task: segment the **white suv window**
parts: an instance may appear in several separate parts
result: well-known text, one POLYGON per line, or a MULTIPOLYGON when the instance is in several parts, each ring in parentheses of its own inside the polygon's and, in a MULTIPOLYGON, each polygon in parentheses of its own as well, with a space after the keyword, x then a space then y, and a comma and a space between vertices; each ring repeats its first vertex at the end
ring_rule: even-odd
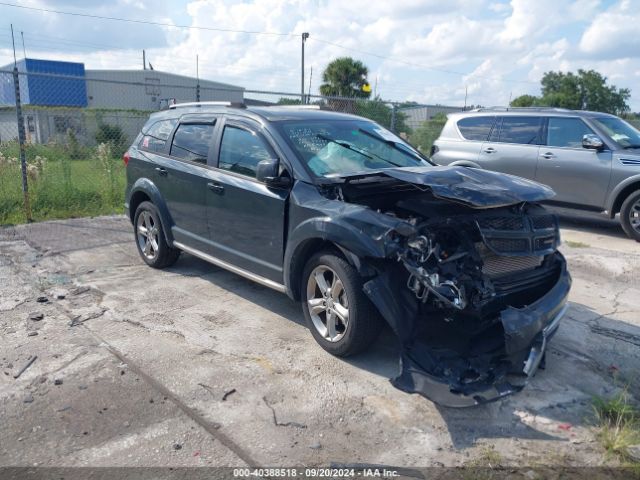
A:
POLYGON ((547 146, 571 148, 582 148, 582 139, 584 134, 591 134, 594 132, 579 118, 549 117, 548 121, 547 138, 547 146))
POLYGON ((471 116, 458 121, 457 125, 462 135, 466 140, 485 141, 487 140, 495 120, 495 116, 471 116))

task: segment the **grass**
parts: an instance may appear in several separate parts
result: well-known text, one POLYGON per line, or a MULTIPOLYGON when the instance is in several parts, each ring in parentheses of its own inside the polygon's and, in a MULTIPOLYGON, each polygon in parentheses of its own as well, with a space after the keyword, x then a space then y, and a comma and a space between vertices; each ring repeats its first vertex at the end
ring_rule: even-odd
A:
POLYGON ((630 403, 629 394, 625 388, 619 394, 607 399, 598 397, 594 399, 593 406, 598 424, 597 438, 608 454, 616 456, 624 462, 632 462, 629 452, 629 447, 640 444, 640 412, 630 403))
MULTIPOLYGON (((109 145, 105 144, 96 148, 81 147, 73 150, 57 145, 30 145, 25 149, 30 172, 28 185, 32 214, 32 219, 36 221, 118 213, 123 212, 124 192, 126 182, 124 165, 121 160, 112 154, 109 145)), ((18 147, 15 142, 0 144, 0 225, 24 223, 27 221, 23 204, 22 182, 18 147)))
POLYGON ((591 246, 588 244, 583 242, 577 241, 565 240, 564 243, 568 246, 572 248, 588 248, 591 246))

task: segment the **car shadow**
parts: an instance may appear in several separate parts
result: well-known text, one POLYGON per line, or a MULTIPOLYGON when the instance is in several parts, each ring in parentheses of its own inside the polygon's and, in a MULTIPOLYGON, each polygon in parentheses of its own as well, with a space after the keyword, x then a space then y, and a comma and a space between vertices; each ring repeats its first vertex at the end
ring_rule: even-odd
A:
MULTIPOLYGON (((616 350, 616 343, 640 340, 640 328, 605 316, 599 316, 586 305, 572 303, 561 329, 550 345, 546 369, 539 371, 522 392, 491 403, 469 408, 457 409, 434 405, 447 427, 453 447, 457 449, 469 448, 482 439, 505 438, 528 440, 552 440, 566 442, 568 433, 558 429, 558 425, 588 426, 593 412, 591 402, 593 396, 615 391, 616 385, 615 376, 611 375, 609 361, 602 348, 603 342, 613 342, 610 350, 616 350), (593 343, 594 326, 603 338, 600 342, 593 343), (539 426, 531 418, 542 418, 543 423, 539 426)), ((185 254, 171 270, 179 274, 197 276, 241 297, 246 301, 255 304, 302 326, 307 326, 299 305, 286 296, 185 254)), ((342 361, 387 379, 398 375, 400 344, 391 329, 386 326, 376 343, 364 353, 342 361)), ((639 356, 626 365, 626 370, 640 372, 639 356)))
POLYGON ((560 228, 566 228, 580 231, 588 233, 612 236, 625 239, 628 238, 624 232, 621 226, 618 218, 610 219, 606 214, 580 211, 554 207, 546 207, 557 214, 560 222, 560 228))

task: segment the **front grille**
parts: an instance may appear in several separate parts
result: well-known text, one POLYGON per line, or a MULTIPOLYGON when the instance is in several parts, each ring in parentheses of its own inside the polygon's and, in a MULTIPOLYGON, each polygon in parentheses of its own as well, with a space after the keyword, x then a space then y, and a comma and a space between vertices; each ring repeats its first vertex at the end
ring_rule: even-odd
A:
POLYGON ((525 252, 529 250, 528 239, 516 238, 491 238, 487 240, 489 244, 493 249, 502 253, 512 253, 525 252))
POLYGON ((483 265, 482 270, 484 274, 493 279, 532 270, 540 266, 543 260, 543 256, 508 257, 493 255, 489 255, 483 258, 483 265))
POLYGON ((487 246, 497 255, 514 256, 536 256, 548 254, 557 249, 558 237, 558 224, 555 215, 543 214, 526 215, 485 216, 477 219, 477 225, 487 246))
POLYGON ((554 216, 550 215, 539 215, 530 217, 535 230, 555 228, 556 226, 556 221, 554 216))
POLYGON ((481 229, 500 230, 506 231, 521 230, 524 228, 524 221, 523 217, 507 216, 502 217, 488 217, 479 219, 478 223, 481 229))

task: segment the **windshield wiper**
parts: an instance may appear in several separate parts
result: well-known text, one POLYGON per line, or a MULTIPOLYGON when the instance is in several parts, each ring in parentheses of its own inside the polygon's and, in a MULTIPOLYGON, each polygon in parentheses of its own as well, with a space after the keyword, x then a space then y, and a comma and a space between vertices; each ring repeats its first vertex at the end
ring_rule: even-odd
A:
POLYGON ((374 158, 367 153, 357 148, 352 146, 348 143, 343 141, 337 140, 321 134, 316 134, 316 137, 331 143, 334 143, 344 148, 355 152, 372 160, 374 158))
POLYGON ((394 162, 390 160, 384 158, 372 152, 368 152, 353 146, 346 142, 330 138, 321 134, 316 134, 316 137, 320 138, 328 142, 336 143, 338 145, 355 152, 360 154, 373 161, 374 157, 384 162, 392 165, 398 167, 403 167, 403 165, 394 162))

